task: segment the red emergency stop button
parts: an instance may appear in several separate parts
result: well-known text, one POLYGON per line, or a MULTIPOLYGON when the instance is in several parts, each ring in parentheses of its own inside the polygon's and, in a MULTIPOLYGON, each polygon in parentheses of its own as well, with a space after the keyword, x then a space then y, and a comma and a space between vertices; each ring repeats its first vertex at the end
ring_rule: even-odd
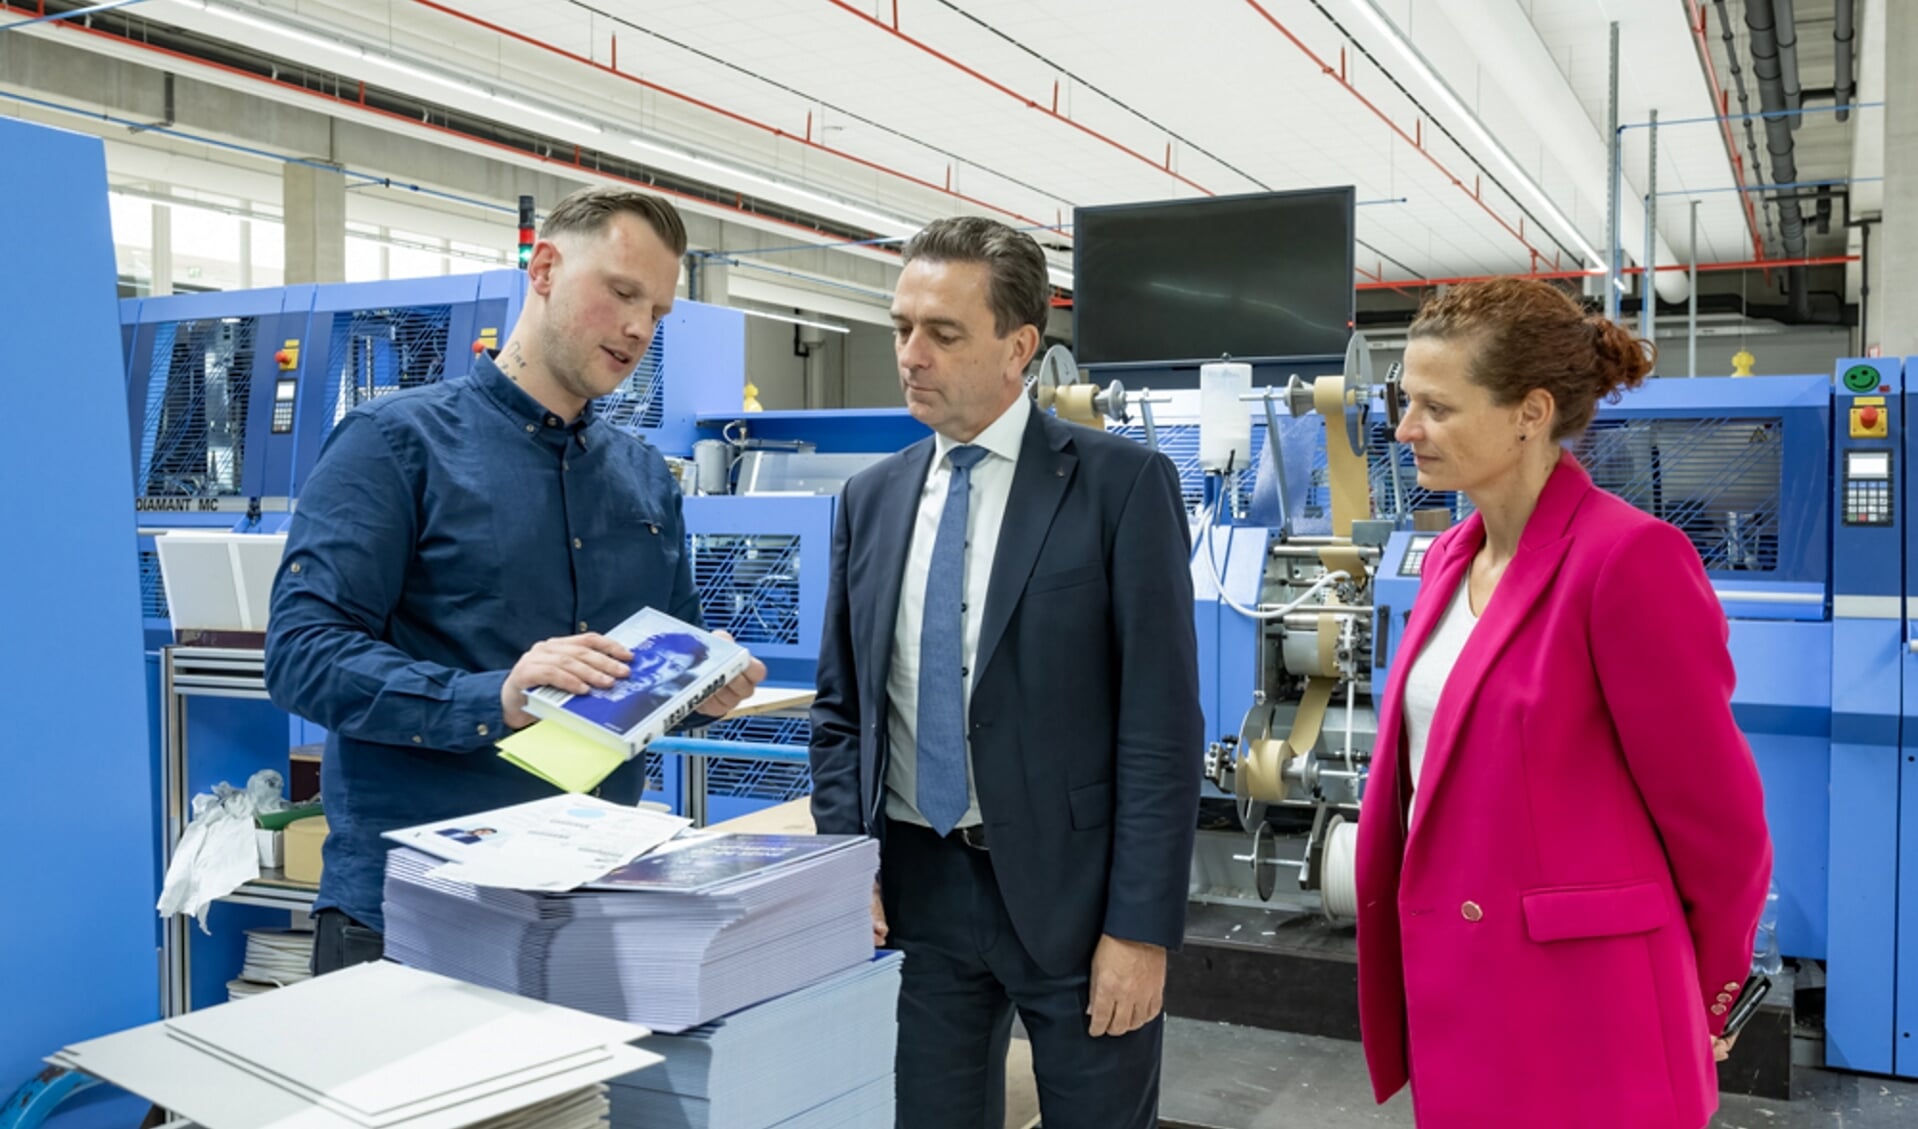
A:
POLYGON ((1880 408, 1873 406, 1864 406, 1860 412, 1860 422, 1865 428, 1875 430, 1879 424, 1880 408))
POLYGON ((282 367, 286 367, 292 363, 293 355, 289 350, 281 349, 274 354, 275 362, 282 367))

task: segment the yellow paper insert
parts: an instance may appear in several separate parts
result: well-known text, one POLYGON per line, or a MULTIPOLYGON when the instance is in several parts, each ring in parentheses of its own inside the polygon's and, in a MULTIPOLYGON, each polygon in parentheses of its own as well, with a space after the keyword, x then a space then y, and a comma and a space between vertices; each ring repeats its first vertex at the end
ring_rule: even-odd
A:
POLYGON ((626 761, 620 753, 557 724, 537 722, 499 742, 500 754, 505 760, 567 792, 588 793, 626 761))

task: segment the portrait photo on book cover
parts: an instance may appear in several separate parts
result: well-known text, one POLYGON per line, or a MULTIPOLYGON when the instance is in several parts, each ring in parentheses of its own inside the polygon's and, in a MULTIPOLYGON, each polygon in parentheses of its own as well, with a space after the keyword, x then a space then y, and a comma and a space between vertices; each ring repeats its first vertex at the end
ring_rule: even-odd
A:
POLYGON ((576 695, 566 703, 567 710, 621 734, 635 727, 693 682, 708 657, 708 647, 696 636, 683 632, 666 632, 647 638, 634 647, 628 675, 607 688, 595 688, 587 695, 576 695))

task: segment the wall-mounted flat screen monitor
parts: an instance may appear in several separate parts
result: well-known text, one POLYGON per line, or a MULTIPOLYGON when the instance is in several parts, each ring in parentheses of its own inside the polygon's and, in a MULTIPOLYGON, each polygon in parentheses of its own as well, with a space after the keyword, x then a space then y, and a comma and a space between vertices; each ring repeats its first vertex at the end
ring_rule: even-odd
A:
POLYGON ((1354 318, 1354 189, 1338 188, 1081 208, 1074 211, 1074 354, 1081 365, 1204 363, 1228 354, 1236 360, 1343 355, 1354 318))

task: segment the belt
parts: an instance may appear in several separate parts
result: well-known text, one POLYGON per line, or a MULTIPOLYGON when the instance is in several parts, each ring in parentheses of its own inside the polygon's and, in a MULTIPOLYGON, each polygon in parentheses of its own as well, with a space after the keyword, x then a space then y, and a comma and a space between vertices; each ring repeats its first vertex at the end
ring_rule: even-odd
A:
POLYGON ((981 851, 988 850, 985 829, 982 823, 954 829, 950 836, 956 841, 970 848, 981 851))

